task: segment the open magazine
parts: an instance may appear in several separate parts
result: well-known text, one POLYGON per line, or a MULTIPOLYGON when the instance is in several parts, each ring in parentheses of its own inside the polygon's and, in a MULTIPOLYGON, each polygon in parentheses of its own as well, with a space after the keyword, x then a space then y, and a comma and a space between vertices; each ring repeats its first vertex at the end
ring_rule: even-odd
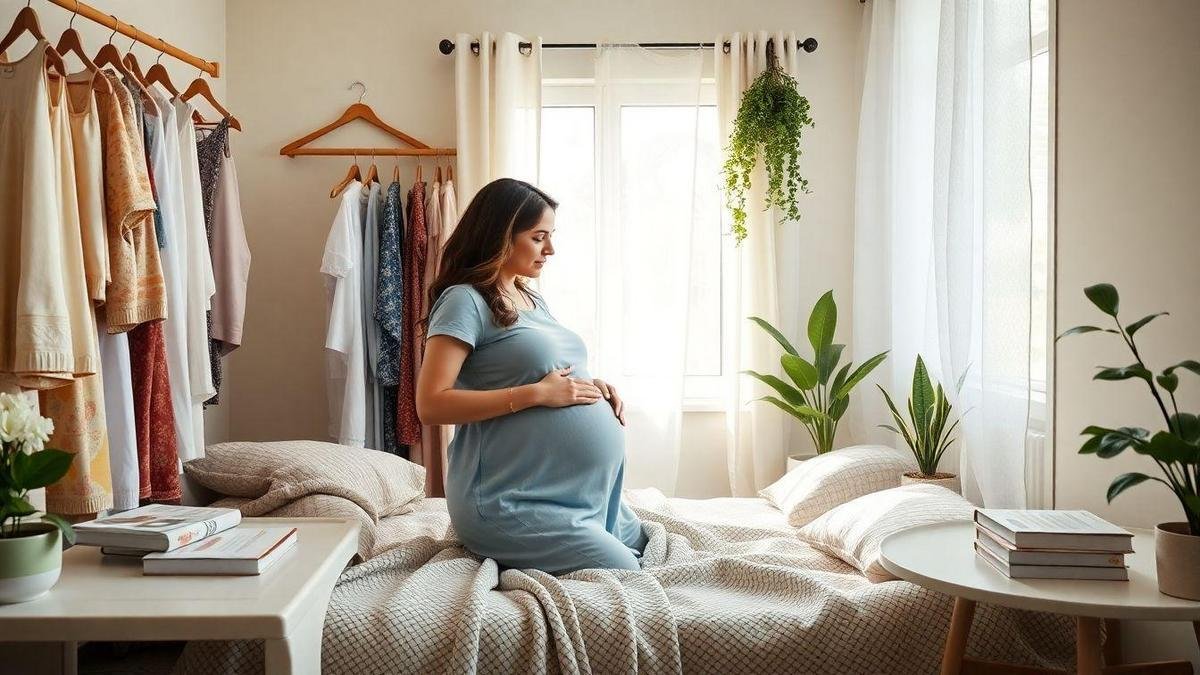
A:
POLYGON ((86 545, 118 547, 148 551, 169 551, 237 526, 241 520, 241 512, 235 509, 152 504, 90 521, 74 525, 78 544, 86 545))

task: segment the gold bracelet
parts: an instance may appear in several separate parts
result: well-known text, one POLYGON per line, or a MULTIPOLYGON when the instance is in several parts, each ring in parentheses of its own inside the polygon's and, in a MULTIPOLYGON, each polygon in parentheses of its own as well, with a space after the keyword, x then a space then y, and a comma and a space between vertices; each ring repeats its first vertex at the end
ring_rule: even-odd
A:
POLYGON ((513 401, 513 387, 508 387, 509 399, 509 404, 510 412, 513 413, 517 412, 514 406, 513 401))

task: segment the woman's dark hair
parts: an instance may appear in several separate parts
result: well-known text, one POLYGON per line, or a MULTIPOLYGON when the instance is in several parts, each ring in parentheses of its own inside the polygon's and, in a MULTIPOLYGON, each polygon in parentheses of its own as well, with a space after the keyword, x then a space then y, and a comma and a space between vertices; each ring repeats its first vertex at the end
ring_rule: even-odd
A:
MULTIPOLYGON (((498 326, 507 327, 516 322, 518 315, 514 308, 509 307, 499 289, 500 270, 512 251, 515 236, 531 229, 540 221, 546 208, 557 209, 558 203, 543 191, 526 182, 510 178, 501 178, 491 182, 478 191, 460 218, 444 248, 438 274, 428 290, 428 305, 430 309, 444 290, 456 284, 470 284, 484 297, 498 326)), ((515 282, 518 290, 533 302, 531 291, 519 277, 515 282)), ((423 320, 423 328, 428 328, 428 314, 423 320)))

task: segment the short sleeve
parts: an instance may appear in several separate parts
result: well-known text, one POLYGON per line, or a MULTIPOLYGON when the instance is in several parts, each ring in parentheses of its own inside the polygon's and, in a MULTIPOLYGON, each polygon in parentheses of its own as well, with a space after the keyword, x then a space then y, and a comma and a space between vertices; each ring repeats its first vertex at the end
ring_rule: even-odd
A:
POLYGON ((473 291, 467 286, 459 285, 446 288, 434 303, 430 313, 427 336, 446 335, 459 339, 473 348, 477 347, 484 336, 485 323, 473 291))

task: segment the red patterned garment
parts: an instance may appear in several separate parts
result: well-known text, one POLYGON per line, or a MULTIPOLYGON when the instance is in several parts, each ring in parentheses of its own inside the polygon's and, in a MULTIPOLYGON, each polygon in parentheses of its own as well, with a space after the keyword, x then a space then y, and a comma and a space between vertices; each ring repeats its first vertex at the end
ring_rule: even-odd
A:
POLYGON ((141 324, 129 332, 129 340, 140 479, 140 497, 143 503, 149 502, 178 504, 181 498, 174 414, 171 399, 162 320, 157 320, 141 324))
MULTIPOLYGON (((419 444, 421 437, 421 424, 417 415, 415 401, 416 367, 418 350, 424 349, 418 323, 423 319, 425 288, 424 282, 427 252, 427 237, 424 206, 425 198, 425 182, 418 181, 411 188, 408 199, 408 232, 403 241, 405 315, 401 353, 401 378, 397 403, 397 436, 400 443, 412 446, 419 444)), ((410 457, 414 462, 420 459, 410 457)))

